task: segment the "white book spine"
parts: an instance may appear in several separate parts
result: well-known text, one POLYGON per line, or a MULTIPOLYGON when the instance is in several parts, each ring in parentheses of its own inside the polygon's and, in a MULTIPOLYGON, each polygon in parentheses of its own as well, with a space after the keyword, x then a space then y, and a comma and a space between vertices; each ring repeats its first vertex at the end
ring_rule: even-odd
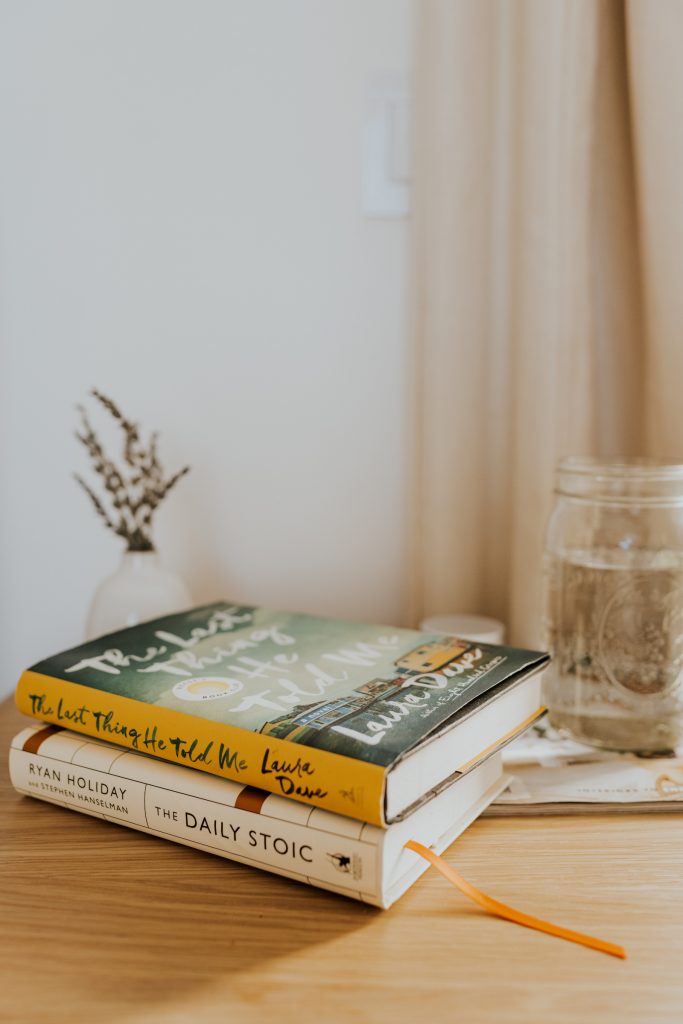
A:
MULTIPOLYGON (((52 726, 34 726, 24 729, 11 743, 9 765, 12 784, 20 793, 75 810, 379 906, 386 907, 396 900, 426 868, 426 864, 402 847, 413 831, 409 822, 383 829, 210 775, 134 753, 52 726)), ((499 763, 491 760, 454 785, 463 796, 456 806, 441 795, 431 802, 434 809, 415 813, 416 838, 441 850, 478 815, 503 786, 499 763)))
POLYGON ((372 902, 380 902, 379 854, 383 830, 223 780, 189 769, 173 766, 65 731, 49 734, 39 746, 34 739, 40 731, 29 727, 12 741, 9 766, 12 784, 19 792, 257 867, 372 902))

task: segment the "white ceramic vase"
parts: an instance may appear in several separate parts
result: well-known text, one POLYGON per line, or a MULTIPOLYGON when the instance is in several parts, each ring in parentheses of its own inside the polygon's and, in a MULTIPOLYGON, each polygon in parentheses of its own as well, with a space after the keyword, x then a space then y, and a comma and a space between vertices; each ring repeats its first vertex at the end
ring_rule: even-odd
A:
POLYGON ((177 575, 163 568, 156 551, 142 552, 125 551, 117 571, 105 579, 97 588, 90 606, 86 626, 86 638, 90 639, 167 614, 185 610, 191 606, 191 597, 185 584, 177 575))

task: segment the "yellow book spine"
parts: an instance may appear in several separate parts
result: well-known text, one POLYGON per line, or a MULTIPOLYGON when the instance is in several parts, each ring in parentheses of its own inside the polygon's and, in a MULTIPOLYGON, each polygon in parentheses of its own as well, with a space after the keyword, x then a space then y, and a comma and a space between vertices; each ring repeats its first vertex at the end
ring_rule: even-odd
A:
POLYGON ((27 670, 20 678, 16 693, 16 705, 21 712, 34 718, 178 764, 194 768, 385 828, 383 809, 384 799, 385 769, 381 766, 197 717, 27 670))

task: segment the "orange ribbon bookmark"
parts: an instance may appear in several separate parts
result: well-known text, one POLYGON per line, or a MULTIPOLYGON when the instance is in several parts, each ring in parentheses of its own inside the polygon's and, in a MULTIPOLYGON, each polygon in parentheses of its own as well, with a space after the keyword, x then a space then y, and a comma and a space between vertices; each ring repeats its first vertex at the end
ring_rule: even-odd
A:
POLYGON ((495 915, 513 922, 596 950, 626 960, 627 954, 623 947, 585 934, 561 927, 526 914, 493 899, 470 884, 455 870, 429 848, 414 840, 409 840, 404 847, 411 850, 429 862, 453 885, 485 910, 495 915))

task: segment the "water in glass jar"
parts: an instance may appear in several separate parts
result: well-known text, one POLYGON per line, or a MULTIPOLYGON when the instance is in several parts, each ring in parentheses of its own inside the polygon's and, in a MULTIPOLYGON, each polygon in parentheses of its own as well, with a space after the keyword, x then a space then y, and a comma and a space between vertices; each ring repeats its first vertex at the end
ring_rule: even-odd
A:
POLYGON ((639 549, 631 550, 593 548, 546 556, 546 640, 554 659, 546 673, 545 696, 553 726, 568 729, 575 738, 606 748, 651 753, 667 751, 679 745, 683 736, 683 556, 677 551, 639 549))

